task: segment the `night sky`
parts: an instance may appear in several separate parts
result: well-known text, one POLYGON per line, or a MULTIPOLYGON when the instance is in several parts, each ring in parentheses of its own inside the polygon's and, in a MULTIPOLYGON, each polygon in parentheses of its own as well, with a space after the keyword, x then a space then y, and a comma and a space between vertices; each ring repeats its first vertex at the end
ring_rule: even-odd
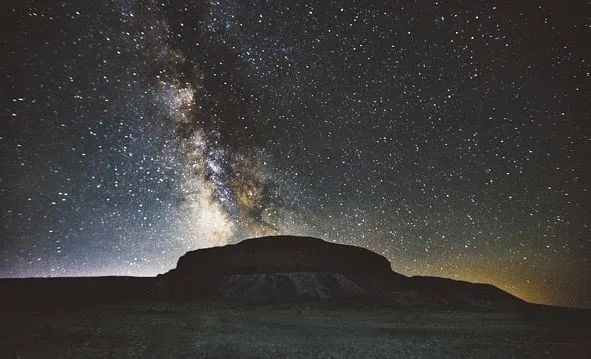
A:
POLYGON ((128 275, 145 276, 168 271, 185 251, 268 234, 311 235, 332 241, 366 247, 389 258, 395 271, 408 275, 432 275, 494 284, 529 301, 591 307, 590 161, 591 155, 589 9, 583 1, 316 1, 164 1, 13 1, 0 4, 0 205, 0 277, 128 275))

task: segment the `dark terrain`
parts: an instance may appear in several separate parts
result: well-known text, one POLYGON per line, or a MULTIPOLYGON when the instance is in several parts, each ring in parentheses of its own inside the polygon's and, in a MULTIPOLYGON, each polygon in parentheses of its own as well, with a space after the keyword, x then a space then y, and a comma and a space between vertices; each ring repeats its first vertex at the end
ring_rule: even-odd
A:
POLYGON ((347 358, 351 357, 506 358, 587 358, 591 350, 590 311, 530 304, 493 286, 432 277, 407 277, 392 271, 389 262, 383 257, 366 249, 330 243, 314 238, 284 237, 266 237, 247 240, 235 245, 192 251, 181 257, 176 268, 155 278, 111 277, 89 278, 0 279, 0 296, 2 324, 0 331, 0 351, 2 358, 169 357, 300 357, 347 358))
POLYGON ((382 256, 363 248, 327 242, 320 239, 307 237, 278 236, 248 239, 234 245, 202 249, 186 253, 179 260, 176 268, 154 278, 116 277, 0 279, 0 304, 101 304, 124 301, 178 301, 217 300, 254 303, 304 302, 320 300, 371 302, 377 305, 442 309, 457 309, 483 311, 498 311, 515 310, 527 306, 526 302, 491 285, 466 282, 434 277, 408 277, 392 271, 390 263, 382 256))

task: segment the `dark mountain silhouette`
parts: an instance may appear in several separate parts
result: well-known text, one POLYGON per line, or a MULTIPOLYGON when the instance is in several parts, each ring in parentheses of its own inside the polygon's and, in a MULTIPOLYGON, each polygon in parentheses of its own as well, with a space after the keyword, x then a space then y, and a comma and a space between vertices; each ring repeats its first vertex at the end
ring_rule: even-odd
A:
POLYGON ((382 304, 401 306, 417 306, 495 309, 503 309, 524 305, 524 301, 491 285, 479 284, 434 277, 408 277, 392 271, 389 261, 381 255, 361 247, 331 243, 317 238, 284 236, 246 239, 237 244, 188 252, 180 258, 176 268, 159 277, 161 286, 166 288, 172 297, 194 298, 204 295, 221 296, 228 300, 263 302, 355 298, 371 299, 382 304))
POLYGON ((0 302, 9 304, 28 303, 95 303, 125 301, 168 300, 179 301, 209 299, 214 298, 233 301, 265 303, 272 302, 294 302, 326 299, 338 302, 358 303, 369 303, 389 306, 447 308, 479 310, 510 310, 526 306, 526 302, 489 284, 479 284, 434 277, 407 277, 393 271, 387 259, 380 255, 364 248, 327 242, 317 238, 284 236, 247 239, 237 244, 197 250, 188 252, 180 258, 176 268, 155 278, 120 277, 0 279, 0 302))
POLYGON ((299 292, 301 297, 330 298, 378 291, 390 280, 404 277, 391 271, 390 264, 385 258, 373 252, 363 248, 331 243, 316 238, 304 237, 275 236, 243 240, 238 244, 192 251, 187 253, 180 258, 177 267, 161 277, 172 291, 180 295, 207 294, 221 294, 231 299, 238 295, 244 299, 297 299, 299 292), (255 290, 256 285, 261 287, 255 290))

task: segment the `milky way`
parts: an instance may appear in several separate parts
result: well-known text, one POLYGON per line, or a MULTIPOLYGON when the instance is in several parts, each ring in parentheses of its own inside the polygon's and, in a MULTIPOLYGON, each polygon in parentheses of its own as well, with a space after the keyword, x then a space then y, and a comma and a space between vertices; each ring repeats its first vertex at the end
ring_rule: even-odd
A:
POLYGON ((182 1, 32 2, 4 1, 0 18, 1 70, 4 81, 0 98, 1 201, 0 276, 153 275, 168 270, 185 251, 268 234, 314 235, 331 241, 364 246, 389 258, 394 270, 407 275, 424 274, 491 283, 532 301, 590 307, 591 284, 589 211, 590 139, 588 28, 583 4, 540 2, 387 2, 182 1))

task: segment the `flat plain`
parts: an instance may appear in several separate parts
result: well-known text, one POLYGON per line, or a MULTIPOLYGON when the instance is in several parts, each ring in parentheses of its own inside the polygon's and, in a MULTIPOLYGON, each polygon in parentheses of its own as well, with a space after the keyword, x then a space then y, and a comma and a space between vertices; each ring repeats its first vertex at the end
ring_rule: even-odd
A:
POLYGON ((0 310, 3 323, 0 327, 0 351, 2 358, 291 358, 539 358, 588 358, 591 352, 591 336, 587 319, 560 316, 534 317, 522 314, 413 310, 320 304, 253 305, 209 302, 193 303, 131 303, 69 307, 52 306, 42 307, 5 307, 0 310))

